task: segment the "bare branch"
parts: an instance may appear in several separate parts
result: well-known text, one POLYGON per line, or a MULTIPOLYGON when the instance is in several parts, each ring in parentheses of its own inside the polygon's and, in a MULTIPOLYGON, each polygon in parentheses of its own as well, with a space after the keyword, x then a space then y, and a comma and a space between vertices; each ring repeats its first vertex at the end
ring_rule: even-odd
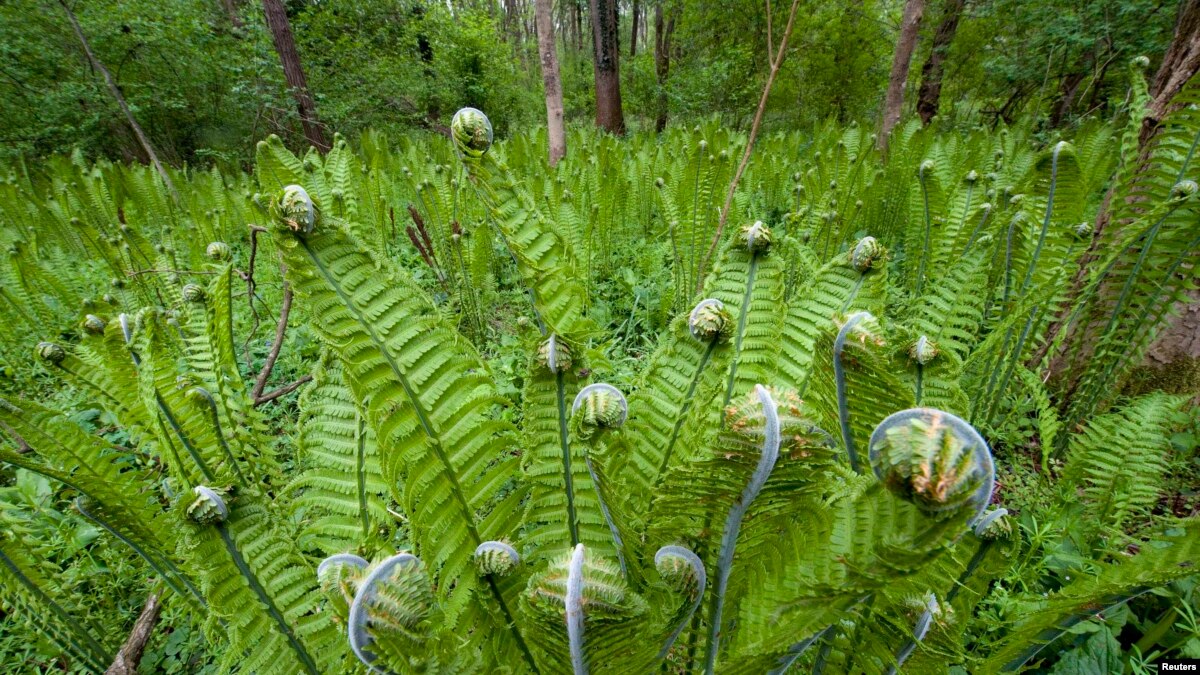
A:
POLYGON ((112 664, 107 670, 105 675, 136 675, 139 663, 146 645, 153 633, 160 616, 161 606, 158 592, 154 591, 148 597, 141 613, 136 621, 132 630, 124 644, 118 652, 112 664))
POLYGON ((283 288, 283 296, 279 319, 277 323, 274 339, 264 365, 256 379, 252 392, 252 396, 256 401, 260 398, 279 355, 285 335, 294 293, 285 280, 283 288))
POLYGON ((793 0, 790 11, 788 21, 777 52, 771 63, 768 79, 764 87, 744 152, 734 177, 731 183, 721 212, 718 226, 709 249, 700 263, 697 276, 697 293, 702 289, 706 268, 717 248, 725 227, 736 189, 747 166, 755 144, 771 89, 787 52, 787 47, 800 0, 793 0))
POLYGON ((255 399, 254 404, 255 407, 269 402, 293 392, 301 386, 309 382, 314 378, 310 375, 306 375, 289 384, 267 393, 255 399))
POLYGON ((252 326, 243 345, 243 358, 248 368, 252 365, 250 360, 249 345, 259 326, 261 321, 260 317, 254 305, 255 289, 254 271, 257 252, 257 235, 262 232, 267 232, 266 228, 251 224, 249 227, 251 247, 248 264, 247 272, 239 272, 240 276, 246 281, 248 291, 247 295, 249 308, 253 318, 252 326))

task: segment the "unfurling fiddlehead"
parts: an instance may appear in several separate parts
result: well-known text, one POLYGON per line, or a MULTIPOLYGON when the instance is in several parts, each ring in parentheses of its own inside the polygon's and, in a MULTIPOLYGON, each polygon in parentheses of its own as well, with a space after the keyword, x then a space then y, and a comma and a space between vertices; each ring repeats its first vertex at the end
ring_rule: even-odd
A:
POLYGON ((502 541, 486 541, 478 545, 474 553, 476 567, 481 575, 488 575, 505 576, 511 573, 521 562, 520 556, 512 546, 502 541))
POLYGON ((225 262, 231 259, 232 255, 230 247, 224 242, 217 241, 209 243, 206 249, 206 256, 211 260, 215 262, 225 262))
POLYGON ((878 425, 870 439, 870 461, 877 477, 893 493, 929 513, 938 513, 968 507, 974 509, 977 518, 989 503, 994 485, 994 466, 990 449, 976 430, 959 417, 943 411, 929 408, 914 408, 889 415, 878 425))
POLYGON ((551 334, 546 341, 542 342, 538 349, 538 362, 553 373, 557 373, 569 370, 573 363, 571 350, 557 335, 551 334))
POLYGON ((873 237, 867 236, 859 240, 849 253, 849 261, 851 266, 860 273, 864 273, 873 268, 877 262, 885 259, 887 250, 873 237))
POLYGON ((427 640, 424 624, 433 610, 432 590, 419 560, 409 553, 400 553, 387 559, 368 569, 350 606, 347 620, 349 643, 353 652, 372 672, 385 673, 390 672, 376 665, 379 660, 403 659, 408 665, 416 665, 431 657, 421 650, 427 640))
POLYGON ((752 253, 765 253, 769 250, 772 243, 772 234, 769 228, 761 221, 756 221, 753 223, 742 227, 740 231, 740 235, 748 251, 752 253))
POLYGON ((480 157, 490 149, 493 139, 493 131, 490 121, 485 114, 474 108, 466 107, 457 111, 451 122, 451 136, 457 150, 467 157, 476 158, 480 157))
POLYGON ((272 214, 276 220, 280 221, 292 231, 301 234, 310 234, 314 229, 319 218, 319 209, 316 203, 304 188, 298 185, 288 185, 283 190, 277 202, 271 205, 272 214))
POLYGON ((335 554, 322 561, 317 567, 317 578, 322 590, 340 621, 347 622, 349 609, 357 593, 369 563, 359 556, 351 554, 335 554))
POLYGON ((734 551, 742 522, 751 504, 763 487, 775 466, 781 443, 780 424, 776 402, 767 388, 760 384, 755 386, 752 396, 757 399, 761 412, 755 414, 748 411, 729 421, 728 426, 733 429, 742 429, 746 433, 757 435, 761 432, 762 442, 760 459, 749 481, 727 516, 722 536, 717 565, 717 577, 709 620, 709 632, 705 665, 705 674, 710 675, 714 672, 719 647, 724 599, 732 566, 734 551))
POLYGON ((660 548, 655 554, 654 562, 661 578, 676 591, 685 595, 690 601, 686 610, 673 631, 658 654, 657 659, 664 659, 701 604, 707 584, 707 575, 702 560, 692 551, 679 545, 668 545, 660 548))
POLYGON ((572 405, 572 417, 579 415, 576 427, 582 440, 585 463, 595 489, 601 511, 612 536, 622 573, 627 576, 628 572, 623 550, 624 544, 619 529, 609 508, 605 494, 606 490, 602 482, 591 455, 589 442, 597 432, 607 429, 615 429, 624 425, 628 412, 628 405, 623 394, 613 386, 605 383, 596 383, 587 386, 580 390, 572 405))
POLYGON ((187 517, 200 525, 207 525, 221 523, 228 518, 229 510, 224 499, 223 492, 204 486, 194 486, 193 493, 197 496, 187 508, 187 517))
POLYGON ((915 401, 919 406, 921 402, 923 390, 924 368, 936 358, 940 353, 937 345, 925 335, 921 335, 908 349, 909 358, 916 364, 915 401))
POLYGON ((726 342, 732 334, 734 326, 732 319, 721 300, 710 298, 699 302, 688 317, 688 329, 692 336, 703 342, 726 342))
POLYGON ((896 663, 889 667, 886 675, 895 675, 899 669, 911 655, 919 644, 924 638, 932 624, 934 616, 939 615, 941 611, 936 597, 932 592, 928 592, 923 601, 923 610, 914 625, 912 638, 896 653, 896 663))

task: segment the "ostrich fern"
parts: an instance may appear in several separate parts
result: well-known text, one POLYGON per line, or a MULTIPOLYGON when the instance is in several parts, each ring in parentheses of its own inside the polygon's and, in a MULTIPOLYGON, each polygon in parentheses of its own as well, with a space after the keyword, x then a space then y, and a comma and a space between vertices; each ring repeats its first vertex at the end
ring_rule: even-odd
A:
MULTIPOLYGON (((104 171, 67 165, 34 211, 50 225, 43 233, 23 225, 4 275, 5 316, 28 329, 79 323, 36 349, 41 365, 102 406, 130 439, 120 446, 88 433, 66 415, 16 395, 0 398, 1 461, 54 480, 78 498, 79 513, 105 531, 203 621, 226 670, 267 673, 556 672, 929 672, 958 665, 977 672, 1017 671, 1081 619, 1190 573, 1200 552, 1197 522, 1150 521, 1176 398, 1154 395, 1105 407, 1106 366, 1079 366, 1076 401, 1044 385, 1034 350, 1074 346, 1047 329, 1065 298, 1067 270, 1083 251, 1078 232, 1106 166, 1094 146, 1057 144, 1035 157, 1015 131, 977 145, 929 141, 914 128, 897 130, 886 166, 857 126, 819 139, 808 168, 768 162, 746 174, 763 192, 736 205, 735 213, 777 194, 793 208, 732 229, 698 294, 689 262, 713 228, 706 200, 727 161, 687 133, 679 148, 643 149, 641 165, 615 182, 656 200, 675 283, 666 297, 672 317, 632 383, 599 380, 596 278, 610 270, 617 238, 633 238, 644 207, 602 185, 622 169, 611 139, 595 141, 599 160, 574 175, 540 174, 523 145, 495 148, 486 116, 465 108, 451 126, 456 159, 443 148, 430 169, 370 138, 358 156, 339 138, 329 156, 291 154, 274 138, 259 144, 254 199, 246 183, 197 174, 177 213, 149 172, 123 174, 131 196, 117 207, 104 171), (297 296, 296 313, 320 343, 313 381, 298 398, 297 469, 277 455, 244 373, 238 310, 246 260, 229 227, 252 218, 269 230, 255 244, 282 259, 282 279, 297 296), (1032 555, 996 498, 992 432, 1020 410, 1022 396, 1032 402, 1045 458, 1066 458, 1056 502, 1043 509, 1087 557, 1063 583, 1009 587, 1032 555), (519 406, 503 396, 507 381, 488 363, 478 310, 494 265, 511 270, 534 323, 524 340, 519 406), (418 184, 435 256, 463 256, 434 284, 395 250, 386 192, 418 184), (92 273, 117 279, 111 303, 92 300, 80 319, 61 309, 91 277, 50 279, 45 263, 95 252, 92 273), (1017 609, 982 642, 970 631, 1001 590, 1017 609), (155 218, 171 225, 157 245, 144 234, 155 218), (653 165, 682 170, 655 187, 653 165), (1133 557, 1113 553, 1136 541, 1143 550, 1133 557)), ((1200 127, 1192 111, 1180 111, 1163 143, 1162 169, 1134 178, 1143 206, 1129 207, 1133 227, 1083 290, 1090 303, 1077 317, 1110 355, 1123 335, 1145 342, 1125 313, 1135 300, 1158 314, 1179 288, 1143 289, 1165 279, 1147 261, 1180 262, 1195 190, 1182 144, 1200 127)), ((87 670, 102 670, 113 646, 89 621, 71 622, 72 600, 14 536, 0 537, 0 596, 87 670)), ((738 141, 707 130, 718 153, 738 141)), ((252 282, 244 300, 257 312, 252 282)))

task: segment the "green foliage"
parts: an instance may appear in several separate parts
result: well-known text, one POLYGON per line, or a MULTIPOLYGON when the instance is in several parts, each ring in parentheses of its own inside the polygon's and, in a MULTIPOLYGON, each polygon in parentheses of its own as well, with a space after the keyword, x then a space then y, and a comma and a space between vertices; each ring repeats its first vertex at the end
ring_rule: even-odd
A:
MULTIPOLYGON (((776 672, 817 666, 849 672, 1023 669, 1029 661, 1061 670, 1110 658, 1129 645, 1118 631, 1075 642, 1070 631, 1094 614, 1195 574, 1196 523, 1161 513, 1195 469, 1180 433, 1182 401, 1162 394, 1119 398, 1127 370, 1086 354, 1112 355, 1118 335, 1143 343, 1164 321, 1159 308, 1188 285, 1138 259, 1183 260, 1193 172, 1180 144, 1195 138, 1197 118, 1186 108, 1174 116, 1146 174, 1118 170, 1117 194, 1141 194, 1103 268, 1070 300, 1071 275, 1085 247, 1075 227, 1094 218, 1111 168, 1100 149, 1115 136, 1107 127, 1035 149, 1025 128, 952 134, 900 128, 885 159, 861 128, 831 126, 811 144, 797 133, 760 139, 762 160, 751 166, 708 274, 697 266, 716 229, 710 206, 727 177, 695 160, 700 141, 736 152, 737 136, 714 127, 619 140, 575 132, 578 149, 553 170, 543 163, 536 133, 499 143, 478 111, 457 118, 450 140, 363 138, 359 148, 338 136, 330 153, 294 155, 274 136, 259 144, 255 174, 178 172, 179 207, 149 170, 63 159, 5 187, 7 264, 0 351, 15 368, 0 406, 1 459, 77 507, 96 538, 49 564, 43 518, 24 518, 0 544, 13 563, 0 578, 5 606, 37 609, 36 628, 85 671, 104 667, 118 629, 88 632, 102 613, 81 605, 67 573, 85 551, 120 561, 122 575, 159 578, 184 641, 206 643, 219 671, 338 672, 369 666, 392 672, 648 672, 776 672), (283 382, 312 374, 296 399, 263 395, 266 378, 283 382), (1109 331, 1051 329, 1077 309, 1076 326, 1118 317, 1109 331), (281 346, 270 335, 275 312, 296 295, 281 346), (1047 380, 1051 358, 1066 354, 1065 381, 1047 380), (1129 240, 1163 218, 1162 237, 1129 240), (275 346, 282 348, 274 371, 257 376, 275 346)), ((1139 623, 1148 650, 1164 632, 1139 623)))

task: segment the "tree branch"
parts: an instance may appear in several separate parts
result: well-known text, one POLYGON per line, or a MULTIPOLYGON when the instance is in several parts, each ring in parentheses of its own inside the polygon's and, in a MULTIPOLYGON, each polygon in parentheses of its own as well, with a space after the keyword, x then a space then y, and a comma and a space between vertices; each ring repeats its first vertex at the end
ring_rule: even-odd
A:
POLYGON ((301 386, 309 382, 314 378, 310 375, 306 375, 289 384, 267 393, 255 399, 254 404, 255 407, 269 402, 293 392, 301 386))
POLYGON ((790 11, 788 21, 777 52, 771 65, 768 79, 764 87, 752 125, 746 147, 734 177, 730 185, 721 213, 718 226, 709 249, 699 265, 697 276, 697 293, 702 289, 706 268, 717 248, 725 227, 736 189, 747 166, 755 144, 770 93, 777 74, 787 52, 788 41, 793 28, 795 17, 800 0, 793 0, 790 11))
POLYGON ((276 327, 275 336, 266 360, 256 379, 252 392, 252 396, 255 400, 257 405, 270 375, 279 355, 285 335, 293 297, 293 292, 289 284, 284 280, 282 305, 278 322, 276 327))
POLYGON ((129 636, 117 654, 112 664, 107 670, 105 675, 136 675, 139 663, 146 645, 153 633, 160 616, 161 606, 158 591, 153 591, 148 597, 142 610, 129 636))

